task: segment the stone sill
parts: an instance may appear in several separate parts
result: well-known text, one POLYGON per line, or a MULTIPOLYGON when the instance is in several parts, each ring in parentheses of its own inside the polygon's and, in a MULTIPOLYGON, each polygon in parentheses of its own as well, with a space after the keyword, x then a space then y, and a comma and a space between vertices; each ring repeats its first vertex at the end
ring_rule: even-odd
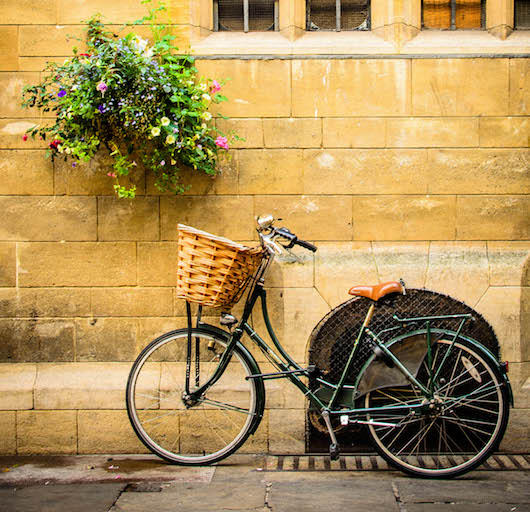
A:
POLYGON ((434 56, 477 55, 528 55, 530 51, 530 31, 517 31, 504 41, 497 38, 486 32, 469 31, 450 32, 449 31, 422 31, 418 36, 403 46, 401 51, 393 44, 382 39, 371 32, 308 32, 296 40, 291 41, 278 32, 231 33, 227 32, 215 32, 190 47, 195 56, 265 56, 269 57, 324 56, 328 58, 332 56, 397 56, 404 58, 417 56, 424 57, 430 55, 434 56))

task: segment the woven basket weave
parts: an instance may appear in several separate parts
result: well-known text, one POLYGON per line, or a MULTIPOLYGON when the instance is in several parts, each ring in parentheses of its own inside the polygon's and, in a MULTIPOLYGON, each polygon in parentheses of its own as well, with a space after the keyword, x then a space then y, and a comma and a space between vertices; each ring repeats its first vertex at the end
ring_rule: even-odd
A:
POLYGON ((176 288, 177 297, 206 306, 230 308, 238 301, 250 279, 260 263, 263 254, 261 248, 249 248, 222 237, 217 236, 179 223, 177 284, 176 288))

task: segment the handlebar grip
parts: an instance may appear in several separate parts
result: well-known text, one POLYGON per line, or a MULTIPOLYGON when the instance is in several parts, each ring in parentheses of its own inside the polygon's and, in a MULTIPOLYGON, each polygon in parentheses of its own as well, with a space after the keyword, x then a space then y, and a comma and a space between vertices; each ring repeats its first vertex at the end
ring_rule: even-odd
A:
POLYGON ((295 242, 295 244, 305 248, 313 252, 315 252, 317 251, 317 247, 309 242, 298 239, 295 242))

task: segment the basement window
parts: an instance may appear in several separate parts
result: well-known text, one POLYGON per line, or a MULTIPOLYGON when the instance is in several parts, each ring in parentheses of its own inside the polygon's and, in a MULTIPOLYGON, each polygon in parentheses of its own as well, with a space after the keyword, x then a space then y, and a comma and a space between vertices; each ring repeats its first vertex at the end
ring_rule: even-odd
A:
POLYGON ((530 0, 515 0, 514 25, 515 30, 530 30, 530 0))
POLYGON ((422 26, 426 29, 456 30, 481 29, 485 29, 486 13, 486 0, 422 0, 422 26))
POLYGON ((306 8, 307 22, 307 30, 312 31, 324 30, 335 31, 370 30, 370 0, 307 0, 306 8))
POLYGON ((275 31, 279 30, 279 0, 214 0, 213 5, 214 11, 213 15, 214 31, 236 31, 240 32, 259 31, 275 31))

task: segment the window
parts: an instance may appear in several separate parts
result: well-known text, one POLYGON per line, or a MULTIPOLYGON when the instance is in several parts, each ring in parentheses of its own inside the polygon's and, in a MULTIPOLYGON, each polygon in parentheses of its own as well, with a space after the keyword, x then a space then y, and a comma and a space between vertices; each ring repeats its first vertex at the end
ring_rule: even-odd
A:
POLYGON ((530 0, 515 0, 514 24, 514 28, 516 29, 530 30, 530 0))
POLYGON ((278 30, 278 0, 214 0, 214 30, 219 31, 259 31, 278 30))
POLYGON ((422 5, 422 22, 423 28, 430 29, 443 29, 447 30, 468 29, 478 29, 485 28, 486 9, 485 8, 486 0, 423 0, 422 5))
POLYGON ((307 0, 306 8, 307 24, 307 30, 332 30, 336 31, 349 30, 370 30, 370 0, 307 0))

